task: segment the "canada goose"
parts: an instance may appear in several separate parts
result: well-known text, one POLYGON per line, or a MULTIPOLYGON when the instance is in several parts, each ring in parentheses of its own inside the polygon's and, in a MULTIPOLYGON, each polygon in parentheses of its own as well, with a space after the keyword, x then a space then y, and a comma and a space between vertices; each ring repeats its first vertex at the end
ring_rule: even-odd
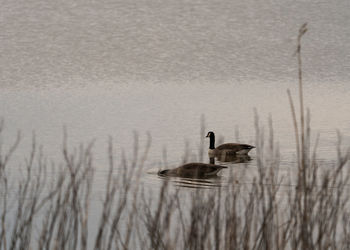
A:
POLYGON ((214 132, 211 131, 205 136, 210 138, 210 141, 208 153, 211 156, 221 154, 232 154, 243 155, 248 153, 251 149, 255 148, 256 147, 247 144, 229 143, 222 144, 215 148, 215 136, 214 132))
POLYGON ((172 169, 163 170, 158 172, 158 175, 163 176, 185 177, 192 178, 202 178, 215 176, 220 170, 228 167, 219 165, 202 163, 188 163, 183 165, 176 168, 172 169))

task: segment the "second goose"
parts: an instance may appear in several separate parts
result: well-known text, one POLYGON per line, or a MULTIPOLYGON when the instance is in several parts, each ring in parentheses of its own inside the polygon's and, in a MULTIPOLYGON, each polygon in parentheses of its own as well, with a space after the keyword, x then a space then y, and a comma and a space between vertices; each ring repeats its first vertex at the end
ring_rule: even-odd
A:
POLYGON ((198 163, 194 162, 196 163, 188 163, 173 169, 169 169, 160 171, 159 170, 158 175, 163 176, 184 177, 191 178, 206 178, 214 176, 222 169, 228 167, 219 165, 202 163, 198 163))

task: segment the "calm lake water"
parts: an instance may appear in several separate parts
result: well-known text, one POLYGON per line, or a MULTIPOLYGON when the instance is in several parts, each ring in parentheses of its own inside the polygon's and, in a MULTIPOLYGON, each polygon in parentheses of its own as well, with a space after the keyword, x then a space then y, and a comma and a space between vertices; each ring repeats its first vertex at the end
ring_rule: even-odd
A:
MULTIPOLYGON (((34 131, 39 144, 43 145, 44 153, 57 162, 62 160, 61 153, 64 127, 68 135, 68 144, 73 147, 96 140, 93 150, 97 173, 107 171, 107 148, 108 136, 113 136, 117 154, 115 158, 120 159, 122 148, 130 160, 133 156, 134 132, 137 132, 140 143, 140 153, 144 150, 149 132, 152 138, 151 148, 146 161, 144 179, 145 185, 158 186, 163 182, 155 175, 160 168, 164 168, 164 150, 169 167, 174 167, 182 163, 186 150, 190 150, 188 161, 198 161, 201 137, 205 137, 207 130, 215 131, 219 141, 255 144, 254 109, 256 109, 261 123, 265 128, 266 144, 268 135, 268 116, 272 117, 276 142, 279 144, 282 162, 281 167, 287 169, 295 164, 295 143, 290 110, 286 91, 289 87, 296 97, 296 83, 260 83, 256 82, 234 83, 228 84, 202 83, 180 84, 102 84, 94 86, 77 86, 70 88, 28 88, 24 89, 8 88, 1 92, 1 102, 2 112, 5 122, 4 138, 6 145, 14 139, 17 131, 21 130, 23 139, 15 161, 23 160, 24 156, 28 156, 32 132, 34 131), (203 123, 205 127, 205 134, 200 134, 203 123)), ((325 161, 332 161, 336 159, 337 129, 342 132, 344 146, 348 146, 350 141, 349 96, 350 89, 346 83, 330 84, 311 83, 305 82, 305 102, 311 112, 311 123, 313 139, 319 133, 318 158, 325 161)), ((251 151, 252 160, 245 164, 228 164, 234 168, 256 167, 255 150, 251 151)), ((209 141, 204 139, 204 151, 208 149, 209 141)), ((223 171, 221 175, 225 176, 229 172, 223 171)), ((102 179, 101 185, 105 184, 102 179)))
MULTIPOLYGON (((281 174, 288 176, 295 171, 295 144, 290 109, 286 91, 290 89, 297 104, 297 61, 294 55, 299 26, 307 21, 309 30, 303 38, 303 58, 305 106, 311 111, 312 141, 319 134, 318 158, 326 167, 336 160, 337 130, 341 131, 344 148, 350 145, 350 2, 346 0, 331 2, 315 0, 249 1, 156 1, 65 1, 58 3, 39 0, 2 2, 0 46, 0 117, 4 119, 5 125, 1 140, 5 149, 10 146, 19 130, 22 136, 21 143, 10 163, 12 179, 22 175, 20 168, 29 154, 33 131, 47 158, 56 163, 62 162, 63 130, 67 130, 69 147, 73 148, 95 140, 93 150, 96 177, 94 187, 101 195, 94 196, 93 200, 100 202, 105 185, 105 177, 108 167, 107 149, 109 135, 114 139, 116 159, 120 160, 123 149, 129 160, 133 157, 134 133, 138 134, 140 152, 144 150, 149 132, 153 141, 140 179, 144 186, 158 191, 164 181, 155 174, 160 168, 177 166, 183 162, 185 152, 189 152, 188 161, 199 161, 198 152, 203 149, 200 143, 208 131, 214 131, 219 141, 255 144, 254 109, 268 137, 268 117, 273 119, 274 137, 280 148, 281 160, 281 174), (166 167, 163 159, 166 151, 166 167)), ((174 179, 173 185, 202 187, 226 185, 230 170, 235 175, 246 173, 239 181, 249 184, 256 171, 256 150, 250 152, 251 160, 245 163, 225 163, 230 169, 221 172, 220 178, 201 183, 174 179)), ((208 141, 204 140, 204 151, 208 148, 208 141)))

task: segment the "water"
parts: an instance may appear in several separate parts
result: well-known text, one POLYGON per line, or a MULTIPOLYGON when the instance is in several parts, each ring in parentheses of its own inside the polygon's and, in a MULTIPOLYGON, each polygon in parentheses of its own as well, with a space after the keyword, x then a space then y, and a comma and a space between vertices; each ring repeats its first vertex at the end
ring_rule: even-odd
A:
MULTIPOLYGON (((165 150, 168 165, 174 167, 182 163, 186 150, 190 149, 189 160, 197 161, 201 138, 205 137, 207 130, 215 131, 218 139, 222 138, 227 143, 236 141, 255 145, 254 108, 257 112, 261 123, 267 130, 268 124, 268 116, 272 117, 275 136, 275 140, 279 143, 282 160, 292 165, 295 160, 295 144, 290 110, 286 91, 288 87, 295 93, 296 83, 281 84, 271 83, 268 88, 263 84, 250 82, 243 84, 226 84, 194 83, 185 85, 177 84, 132 84, 87 86, 71 88, 17 89, 8 89, 2 92, 1 104, 5 121, 4 139, 9 143, 20 128, 24 137, 18 155, 28 155, 32 131, 35 131, 38 143, 44 145, 44 152, 53 159, 60 161, 64 127, 68 135, 68 144, 72 146, 90 142, 95 138, 94 155, 98 171, 106 171, 107 146, 108 136, 113 136, 116 147, 117 159, 121 158, 121 152, 123 148, 130 159, 133 155, 134 132, 137 132, 140 142, 140 151, 144 150, 148 133, 152 136, 151 149, 148 155, 145 173, 156 173, 159 168, 164 168, 163 154, 165 150), (202 116, 204 116, 205 134, 200 134, 201 130, 202 116)), ((344 146, 348 145, 350 132, 348 112, 349 102, 349 89, 343 84, 333 85, 331 89, 320 86, 316 83, 305 83, 305 102, 312 114, 311 123, 314 137, 320 133, 319 158, 325 160, 332 160, 336 158, 336 147, 337 143, 336 128, 343 133, 344 146)), ((145 174, 146 185, 160 185, 161 181, 145 174)), ((249 154, 253 157, 247 164, 255 167, 255 149, 249 154)), ((204 151, 208 149, 209 141, 204 138, 204 151)))
MULTIPOLYGON (((308 1, 226 1, 136 1, 63 2, 57 3, 38 0, 3 2, 0 18, 1 33, 0 38, 0 116, 6 121, 2 136, 4 148, 8 148, 19 129, 22 135, 21 143, 10 163, 13 178, 21 175, 19 168, 29 154, 32 131, 49 159, 57 163, 62 161, 63 130, 67 131, 69 148, 95 140, 93 149, 96 172, 95 189, 102 193, 93 199, 100 202, 105 185, 104 177, 107 172, 107 144, 109 136, 113 137, 118 161, 124 149, 128 159, 133 157, 134 133, 137 132, 142 152, 146 144, 148 132, 153 138, 141 179, 144 186, 158 190, 164 181, 155 174, 165 166, 165 151, 167 167, 175 167, 182 164, 185 151, 189 152, 188 161, 197 161, 202 139, 210 129, 223 141, 255 144, 254 109, 258 113, 261 124, 267 129, 268 117, 272 117, 275 136, 280 148, 281 158, 281 173, 289 176, 295 165, 295 143, 289 104, 286 92, 289 88, 297 104, 297 61, 294 55, 298 28, 307 21, 309 29, 302 42, 305 104, 311 112, 312 141, 320 133, 318 158, 326 167, 336 160, 337 130, 341 130, 344 148, 350 145, 350 86, 349 0, 340 0, 335 3, 316 0, 308 1), (206 131, 201 133, 203 123, 206 131)), ((198 187, 211 188, 227 184, 230 171, 239 176, 241 183, 250 183, 256 170, 256 152, 252 149, 251 160, 244 163, 225 163, 231 170, 222 171, 219 178, 197 181, 173 178, 172 185, 181 187, 187 192, 186 187, 198 187)), ((204 141, 205 151, 209 141, 204 141)))

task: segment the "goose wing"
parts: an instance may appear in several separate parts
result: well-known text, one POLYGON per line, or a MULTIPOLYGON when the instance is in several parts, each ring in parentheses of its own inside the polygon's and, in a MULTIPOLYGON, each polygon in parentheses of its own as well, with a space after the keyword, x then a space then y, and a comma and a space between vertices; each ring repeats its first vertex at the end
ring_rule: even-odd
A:
POLYGON ((228 168, 225 166, 217 165, 213 164, 197 163, 188 163, 174 169, 170 169, 157 172, 161 176, 171 176, 195 178, 200 177, 213 176, 223 168, 228 168))
POLYGON ((224 143, 226 144, 222 144, 217 147, 216 148, 216 149, 221 150, 223 150, 238 151, 246 149, 251 149, 255 147, 247 144, 230 143, 224 143))
POLYGON ((217 165, 213 164, 197 163, 187 163, 180 167, 184 170, 193 171, 197 171, 205 173, 215 171, 219 170, 217 169, 228 168, 225 166, 217 165))

